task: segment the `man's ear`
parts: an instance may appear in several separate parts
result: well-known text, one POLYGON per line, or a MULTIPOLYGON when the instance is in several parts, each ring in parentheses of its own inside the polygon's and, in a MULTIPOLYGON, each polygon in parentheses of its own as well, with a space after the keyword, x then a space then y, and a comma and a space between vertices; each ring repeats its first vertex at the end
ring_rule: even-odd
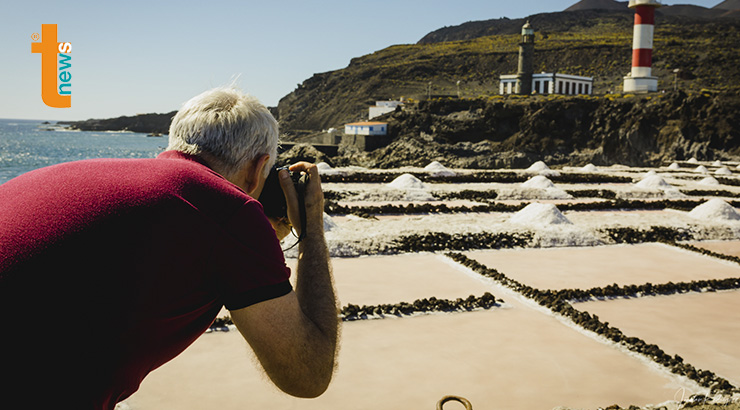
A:
POLYGON ((265 169, 270 159, 270 154, 263 154, 263 155, 251 161, 248 165, 248 169, 245 180, 245 184, 246 192, 251 195, 257 191, 256 195, 259 196, 267 174, 265 169))

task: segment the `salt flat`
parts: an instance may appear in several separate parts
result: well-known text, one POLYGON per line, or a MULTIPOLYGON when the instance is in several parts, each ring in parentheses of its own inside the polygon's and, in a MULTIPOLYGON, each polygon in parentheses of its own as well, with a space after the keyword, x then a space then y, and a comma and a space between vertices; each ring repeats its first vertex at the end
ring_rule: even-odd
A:
MULTIPOLYGON (((404 274, 415 275, 408 270, 383 275, 381 285, 365 287, 370 278, 378 278, 378 268, 406 266, 425 272, 438 271, 422 288, 427 297, 477 290, 488 291, 506 300, 504 307, 482 311, 348 322, 344 322, 338 370, 333 383, 323 396, 312 400, 294 399, 280 393, 265 380, 260 371, 250 360, 246 344, 237 332, 205 334, 181 355, 148 376, 137 393, 126 402, 133 409, 243 409, 246 403, 252 408, 291 409, 323 409, 432 408, 441 397, 448 394, 462 395, 472 401, 476 409, 549 409, 559 405, 588 409, 608 404, 657 403, 672 399, 680 387, 693 386, 620 349, 578 331, 538 308, 509 295, 507 290, 473 276, 434 255, 380 257, 334 261, 335 269, 353 268, 336 279, 338 292, 349 304, 361 300, 390 300, 384 293, 409 286, 404 274), (451 281, 460 282, 463 290, 449 290, 451 281)), ((399 296, 413 298, 418 294, 413 291, 399 296)))
POLYGON ((705 293, 692 293, 676 295, 588 302, 574 305, 578 310, 585 310, 618 327, 628 335, 641 338, 649 343, 656 344, 669 354, 677 354, 696 367, 704 369, 710 369, 736 386, 740 384, 740 356, 738 352, 738 342, 740 338, 740 290, 705 293))
POLYGON ((491 268, 495 268, 511 278, 535 288, 556 290, 572 288, 586 288, 607 286, 613 284, 626 285, 650 283, 656 284, 704 279, 715 279, 740 277, 740 266, 666 245, 653 243, 646 243, 637 245, 616 245, 606 246, 503 250, 483 250, 466 252, 467 255, 491 268))
POLYGON ((731 256, 740 257, 740 241, 705 241, 701 242, 692 242, 691 244, 698 247, 703 248, 707 250, 726 255, 731 256))
MULTIPOLYGON (((427 253, 389 256, 379 256, 352 258, 333 258, 332 262, 338 298, 343 306, 349 303, 357 305, 393 304, 401 302, 412 302, 418 299, 434 297, 441 299, 450 299, 465 298, 472 294, 479 297, 490 288, 450 267, 443 256, 427 253)), ((290 259, 289 266, 294 267, 296 262, 290 259)))

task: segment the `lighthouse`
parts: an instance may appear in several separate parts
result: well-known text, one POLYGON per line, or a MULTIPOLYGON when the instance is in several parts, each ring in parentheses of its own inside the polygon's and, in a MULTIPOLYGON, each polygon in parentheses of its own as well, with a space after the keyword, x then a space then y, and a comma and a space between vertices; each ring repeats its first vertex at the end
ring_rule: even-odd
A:
POLYGON ((522 28, 522 40, 520 44, 519 51, 518 70, 516 84, 516 93, 522 95, 527 95, 532 93, 532 87, 534 59, 534 37, 535 39, 534 30, 528 20, 522 28))
POLYGON ((635 9, 635 17, 634 24, 632 64, 631 72, 624 79, 624 83, 623 88, 624 92, 653 92, 657 91, 658 85, 658 78, 652 76, 651 70, 654 27, 654 20, 655 8, 663 6, 656 0, 629 0, 629 7, 635 9))

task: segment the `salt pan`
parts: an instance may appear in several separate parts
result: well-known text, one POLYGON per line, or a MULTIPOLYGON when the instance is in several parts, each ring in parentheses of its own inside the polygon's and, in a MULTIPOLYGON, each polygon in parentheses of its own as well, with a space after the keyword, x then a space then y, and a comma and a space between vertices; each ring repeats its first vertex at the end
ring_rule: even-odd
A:
POLYGON ((387 184, 388 187, 396 189, 424 189, 425 185, 416 177, 410 174, 406 173, 401 175, 395 179, 391 182, 387 184))
POLYGON ((729 204, 723 200, 718 198, 714 198, 698 206, 689 212, 689 216, 696 219, 715 220, 740 220, 740 214, 729 204))
POLYGON ((534 225, 538 226, 549 225, 572 225, 572 222, 567 219, 554 204, 531 203, 521 210, 512 216, 509 220, 510 223, 525 225, 534 225))
POLYGON ((546 177, 542 175, 537 175, 524 182, 521 186, 527 188, 535 188, 542 189, 555 188, 555 185, 551 181, 551 180, 546 177))
POLYGON ((713 177, 709 176, 699 181, 699 184, 706 185, 720 185, 717 179, 716 179, 713 177))
POLYGON ((652 175, 649 175, 642 179, 642 180, 634 185, 641 188, 650 189, 668 189, 673 187, 666 182, 663 178, 656 174, 652 175))
POLYGON ((723 166, 714 172, 717 175, 731 175, 732 173, 727 166, 723 166))

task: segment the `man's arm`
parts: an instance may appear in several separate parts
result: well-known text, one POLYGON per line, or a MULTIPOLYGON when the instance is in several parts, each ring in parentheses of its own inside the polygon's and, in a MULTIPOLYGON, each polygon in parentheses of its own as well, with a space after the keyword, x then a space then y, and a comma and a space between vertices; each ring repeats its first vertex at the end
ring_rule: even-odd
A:
MULTIPOLYGON (((339 323, 337 306, 323 226, 323 198, 318 171, 314 164, 300 163, 290 167, 293 172, 308 172, 309 183, 306 189, 306 237, 300 242, 295 292, 231 312, 232 319, 254 351, 267 374, 280 389, 289 394, 300 397, 317 397, 326 390, 333 374, 338 344, 339 323)), ((300 227, 296 192, 289 177, 280 180, 286 195, 292 225, 300 227)))

